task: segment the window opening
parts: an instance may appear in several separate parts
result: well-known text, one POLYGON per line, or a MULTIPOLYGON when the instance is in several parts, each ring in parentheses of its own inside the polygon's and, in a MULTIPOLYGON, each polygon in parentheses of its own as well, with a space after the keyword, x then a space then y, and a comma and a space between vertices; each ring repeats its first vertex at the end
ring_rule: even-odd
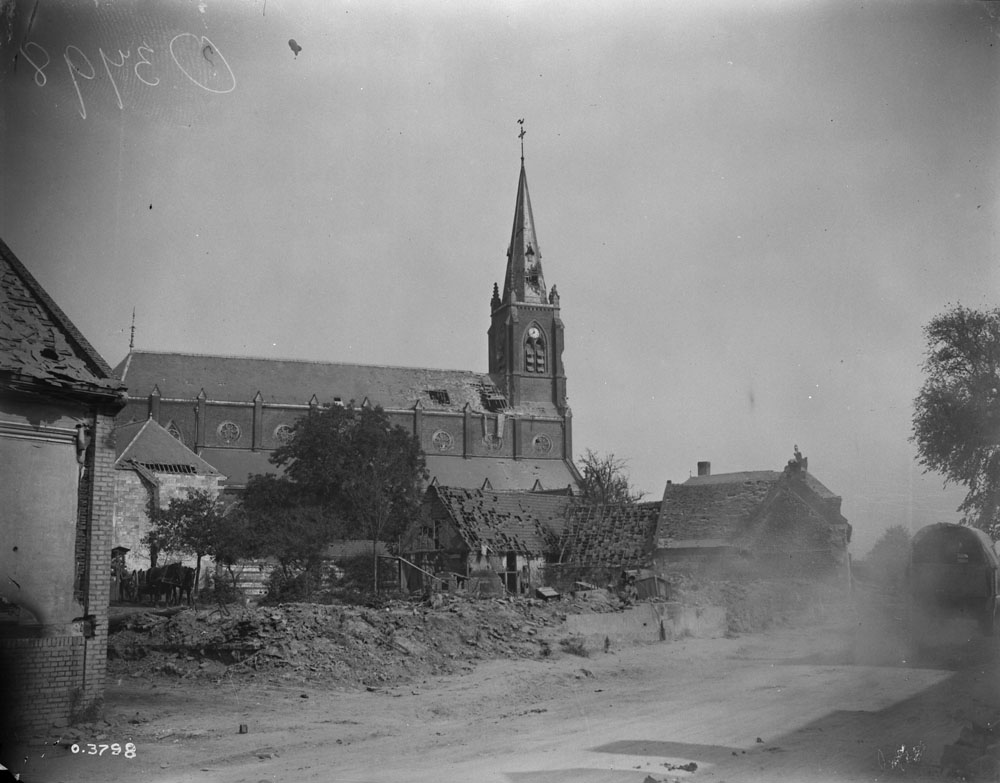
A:
POLYGON ((529 373, 546 373, 547 360, 544 342, 540 333, 537 329, 531 329, 525 343, 525 371, 529 373))
POLYGON ((428 394, 432 402, 444 405, 450 405, 450 398, 447 390, 428 390, 428 394))

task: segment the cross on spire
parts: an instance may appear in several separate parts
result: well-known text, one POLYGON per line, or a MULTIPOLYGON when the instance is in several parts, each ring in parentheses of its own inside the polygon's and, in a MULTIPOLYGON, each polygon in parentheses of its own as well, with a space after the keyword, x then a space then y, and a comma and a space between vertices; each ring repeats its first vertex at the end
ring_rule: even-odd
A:
POLYGON ((525 120, 522 118, 517 120, 517 123, 521 126, 518 136, 521 142, 521 160, 523 165, 524 159, 524 144, 523 139, 526 134, 526 132, 523 126, 525 120))

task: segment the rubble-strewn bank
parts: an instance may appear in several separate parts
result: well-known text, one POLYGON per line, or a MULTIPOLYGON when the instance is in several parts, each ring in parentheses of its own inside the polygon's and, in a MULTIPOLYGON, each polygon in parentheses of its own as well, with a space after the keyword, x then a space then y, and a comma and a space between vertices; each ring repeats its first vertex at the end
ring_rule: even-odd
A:
MULTIPOLYGON (((600 588, 549 602, 521 597, 478 599, 458 594, 437 594, 430 600, 388 599, 376 608, 344 604, 294 603, 277 605, 186 610, 167 616, 151 612, 133 614, 115 624, 120 628, 109 637, 109 674, 114 677, 139 676, 195 677, 211 681, 223 677, 269 677, 315 680, 334 687, 368 687, 400 682, 416 676, 447 674, 467 668, 471 661, 493 658, 535 658, 550 655, 555 645, 587 654, 578 640, 568 639, 561 627, 568 614, 615 612, 626 608, 630 602, 600 588)), ((689 605, 725 605, 729 632, 753 632, 790 619, 791 615, 822 610, 815 585, 805 582, 752 582, 743 584, 681 580, 673 585, 673 598, 689 605)))

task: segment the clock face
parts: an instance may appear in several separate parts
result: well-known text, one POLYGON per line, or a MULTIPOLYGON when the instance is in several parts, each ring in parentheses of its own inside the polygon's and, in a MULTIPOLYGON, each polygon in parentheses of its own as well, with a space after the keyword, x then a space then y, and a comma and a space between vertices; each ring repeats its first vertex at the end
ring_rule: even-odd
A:
POLYGON ((528 336, 532 339, 537 339, 540 335, 540 331, 537 327, 533 327, 529 328, 528 332, 528 336))

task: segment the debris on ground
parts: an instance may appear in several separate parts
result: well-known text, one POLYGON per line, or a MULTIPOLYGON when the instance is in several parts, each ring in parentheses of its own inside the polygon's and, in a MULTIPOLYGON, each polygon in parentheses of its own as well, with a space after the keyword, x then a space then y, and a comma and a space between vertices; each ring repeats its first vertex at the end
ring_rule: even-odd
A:
MULTIPOLYGON (((539 657, 551 653, 547 631, 561 625, 567 612, 581 609, 564 602, 556 606, 532 599, 448 597, 438 600, 436 609, 426 603, 402 599, 387 602, 382 608, 301 603, 242 608, 227 616, 216 610, 186 610, 167 617, 151 613, 135 613, 120 623, 121 630, 109 636, 109 672, 114 676, 156 674, 172 677, 252 677, 266 672, 318 679, 340 686, 369 686, 400 682, 418 675, 448 674, 467 669, 472 660, 500 657, 539 657)), ((609 611, 609 601, 597 605, 609 611)))
MULTIPOLYGON (((479 598, 457 593, 435 593, 427 599, 380 598, 377 606, 348 603, 294 603, 157 611, 134 611, 113 617, 115 631, 108 636, 108 670, 111 677, 129 676, 203 679, 217 682, 224 678, 262 678, 319 680, 333 687, 379 687, 419 677, 468 671, 475 661, 494 658, 549 658, 555 651, 585 657, 591 653, 580 637, 567 637, 561 626, 569 614, 621 612, 633 603, 613 590, 588 587, 552 601, 519 596, 479 598)), ((726 606, 730 631, 758 631, 789 610, 810 600, 787 579, 779 583, 700 582, 683 576, 674 585, 674 598, 695 606, 713 604, 726 606), (782 594, 784 604, 763 598, 782 594)), ((610 651, 610 639, 605 639, 604 650, 610 651)))

